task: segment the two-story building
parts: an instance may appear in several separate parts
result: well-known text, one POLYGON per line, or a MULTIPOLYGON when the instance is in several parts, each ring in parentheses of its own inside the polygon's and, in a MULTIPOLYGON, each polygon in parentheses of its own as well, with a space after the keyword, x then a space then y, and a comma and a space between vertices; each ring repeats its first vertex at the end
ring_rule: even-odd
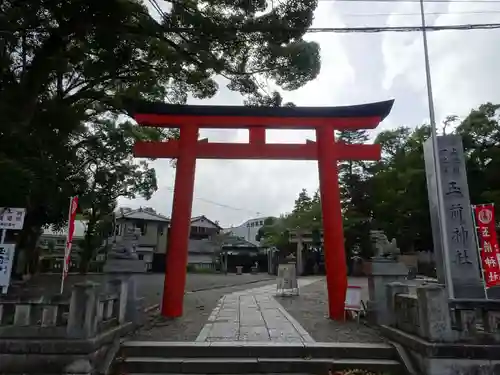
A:
POLYGON ((120 242, 127 228, 138 228, 142 231, 136 251, 140 260, 145 260, 148 270, 151 269, 154 260, 155 254, 164 254, 166 249, 168 232, 170 223, 170 219, 160 214, 149 208, 141 208, 133 210, 128 208, 121 208, 115 214, 115 230, 113 234, 113 241, 120 242))
MULTIPOLYGON (((105 243, 109 245, 121 241, 127 227, 139 228, 141 232, 138 245, 136 250, 139 258, 146 261, 147 269, 163 272, 165 268, 165 257, 170 227, 170 219, 156 212, 150 208, 146 207, 137 209, 121 208, 115 212, 115 229, 105 243)), ((210 239, 221 232, 221 228, 218 223, 211 220, 202 215, 191 218, 191 226, 188 250, 188 263, 196 268, 206 268, 213 267, 217 246, 210 239)), ((67 231, 66 227, 56 232, 51 228, 44 228, 37 245, 41 253, 39 267, 41 272, 58 271, 62 267, 67 231)), ((77 270, 79 263, 79 254, 80 250, 78 245, 84 237, 86 229, 86 221, 76 219, 71 261, 71 270, 77 270)), ((96 261, 104 261, 104 252, 96 255, 96 261)))
MULTIPOLYGON (((37 247, 40 255, 38 261, 37 271, 44 272, 62 272, 62 268, 68 231, 66 226, 65 226, 59 230, 55 230, 51 227, 42 228, 42 233, 38 240, 37 247)), ((79 244, 84 238, 87 227, 87 224, 85 220, 75 220, 75 227, 73 235, 71 254, 70 271, 73 271, 78 268, 80 260, 80 249, 79 244)))
MULTIPOLYGON (((170 227, 170 219, 160 214, 149 208, 141 208, 133 210, 126 208, 122 208, 115 215, 116 224, 114 238, 119 241, 127 226, 132 226, 141 229, 141 235, 137 251, 139 259, 144 259, 147 264, 147 269, 156 272, 164 272, 165 268, 165 260, 170 227)), ((213 221, 202 215, 191 218, 191 226, 188 247, 188 264, 195 268, 211 268, 214 261, 214 255, 216 248, 210 240, 210 238, 219 233, 222 229, 217 222, 213 221)))
POLYGON ((220 233, 222 229, 217 222, 212 221, 202 214, 201 216, 191 218, 191 224, 188 248, 188 264, 190 268, 215 268, 216 254, 220 247, 216 242, 211 240, 220 233))
POLYGON ((217 222, 212 221, 202 214, 201 216, 194 217, 191 219, 190 238, 192 240, 198 240, 207 239, 211 237, 220 233, 222 229, 217 222))

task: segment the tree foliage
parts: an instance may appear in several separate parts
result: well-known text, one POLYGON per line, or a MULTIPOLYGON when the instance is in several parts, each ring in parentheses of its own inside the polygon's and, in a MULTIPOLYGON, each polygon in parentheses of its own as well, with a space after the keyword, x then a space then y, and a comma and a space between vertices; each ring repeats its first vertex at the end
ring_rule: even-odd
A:
POLYGON ((139 196, 149 199, 157 189, 156 171, 144 160, 138 162, 133 159, 132 148, 135 141, 140 140, 161 140, 164 134, 153 129, 139 127, 129 122, 120 123, 113 119, 100 119, 86 125, 86 131, 79 135, 79 143, 78 154, 80 161, 79 177, 87 182, 84 190, 80 191, 80 205, 83 209, 82 219, 86 221, 86 231, 84 240, 82 244, 82 254, 81 271, 87 271, 88 262, 92 259, 97 249, 102 246, 103 238, 111 232, 110 226, 112 221, 111 215, 115 208, 117 199, 121 197, 132 199, 139 196))
MULTIPOLYGON (((427 194, 427 188, 423 152, 423 144, 430 135, 430 126, 424 125, 416 128, 401 127, 380 132, 374 141, 382 147, 382 157, 380 161, 371 163, 346 161, 339 163, 339 173, 343 211, 345 244, 348 252, 359 245, 361 255, 366 258, 372 255, 369 230, 384 230, 389 239, 396 238, 403 253, 418 250, 432 250, 433 245, 427 194)), ((446 133, 462 135, 466 158, 471 204, 489 203, 500 204, 500 176, 498 172, 500 165, 500 105, 487 103, 474 110, 460 122, 457 116, 448 116, 446 133)), ((299 193, 292 212, 282 217, 281 232, 297 225, 304 229, 313 229, 316 224, 310 217, 320 217, 319 198, 315 204, 304 189, 299 193)), ((365 132, 339 132, 337 138, 347 143, 365 142, 367 138, 365 132)), ((275 234, 272 226, 264 226, 265 239, 272 240, 275 234)))
MULTIPOLYGON (((173 2, 170 11, 162 15, 160 23, 149 14, 141 0, 74 0, 58 1, 36 0, 5 0, 0 3, 0 118, 0 174, 10 179, 0 192, 0 206, 27 207, 25 226, 19 238, 20 248, 33 248, 44 225, 62 225, 66 219, 68 196, 83 195, 82 203, 84 212, 103 212, 102 206, 109 208, 113 197, 147 192, 149 196, 155 172, 148 171, 141 183, 131 182, 138 175, 116 159, 90 178, 82 170, 89 165, 85 153, 95 147, 94 153, 110 155, 120 148, 128 130, 121 126, 112 132, 99 122, 104 116, 124 114, 127 102, 137 99, 155 100, 173 103, 185 103, 189 97, 200 99, 213 97, 219 89, 220 78, 225 79, 229 89, 242 94, 249 105, 286 106, 279 94, 263 91, 262 81, 270 80, 285 90, 294 90, 317 76, 320 67, 319 46, 302 38, 311 23, 318 0, 294 0, 275 4, 267 1, 186 0, 173 2), (99 200, 92 198, 90 192, 96 180, 103 183, 99 200), (128 176, 120 186, 119 180, 125 172, 128 176), (105 138, 107 143, 96 140, 96 134, 105 138), (112 185, 117 191, 107 191, 112 185)), ((161 136, 149 133, 143 137, 161 136)), ((176 136, 172 133, 163 136, 176 136)))

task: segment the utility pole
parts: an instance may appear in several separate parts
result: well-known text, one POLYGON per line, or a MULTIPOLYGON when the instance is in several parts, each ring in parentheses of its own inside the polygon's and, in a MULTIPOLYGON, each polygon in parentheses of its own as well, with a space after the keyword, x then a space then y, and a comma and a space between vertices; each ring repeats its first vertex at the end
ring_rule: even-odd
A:
POLYGON ((424 6, 424 0, 420 0, 420 7, 422 27, 422 33, 424 52, 426 79, 429 112, 431 131, 431 137, 437 192, 438 214, 438 218, 440 229, 439 233, 443 254, 445 278, 448 285, 448 295, 450 299, 454 299, 454 293, 450 265, 450 259, 448 239, 444 232, 446 228, 444 203, 442 194, 443 190, 440 165, 439 160, 439 153, 433 96, 429 57, 424 6))

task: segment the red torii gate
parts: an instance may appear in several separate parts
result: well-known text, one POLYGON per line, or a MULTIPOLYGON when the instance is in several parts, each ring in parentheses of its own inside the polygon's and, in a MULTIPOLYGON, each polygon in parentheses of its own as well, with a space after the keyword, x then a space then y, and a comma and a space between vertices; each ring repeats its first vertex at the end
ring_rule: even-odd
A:
POLYGON ((163 142, 136 142, 133 153, 136 157, 159 158, 177 158, 170 237, 167 246, 165 279, 161 313, 167 317, 178 317, 182 315, 188 251, 188 243, 194 186, 196 159, 273 159, 296 160, 318 160, 321 204, 323 216, 324 244, 330 319, 344 320, 344 304, 347 285, 347 274, 337 164, 337 160, 380 160, 380 145, 346 144, 335 141, 334 130, 374 129, 389 113, 394 102, 390 101, 343 107, 290 107, 197 106, 144 102, 136 102, 130 112, 138 123, 145 126, 180 128, 180 139, 163 142), (304 144, 266 144, 265 129, 315 129, 317 142, 308 141, 304 144), (198 139, 199 128, 249 128, 249 143, 214 143, 198 139))

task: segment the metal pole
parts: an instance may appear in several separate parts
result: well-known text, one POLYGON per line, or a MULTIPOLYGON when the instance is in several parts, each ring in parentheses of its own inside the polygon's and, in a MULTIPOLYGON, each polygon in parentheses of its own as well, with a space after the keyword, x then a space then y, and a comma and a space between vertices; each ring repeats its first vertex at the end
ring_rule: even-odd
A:
MULTIPOLYGON (((484 272, 483 263, 481 253, 482 250, 480 246, 480 243, 478 235, 478 227, 475 212, 476 205, 471 205, 471 213, 474 226, 474 236, 479 262, 479 269, 484 288, 485 298, 488 299, 488 293, 487 291, 488 289, 486 285, 486 276, 484 272)), ((483 206, 485 205, 480 205, 483 206)))
MULTIPOLYGON (((1 232, 0 245, 2 245, 4 244, 7 230, 6 229, 2 229, 1 232)), ((8 290, 8 284, 7 286, 3 286, 1 289, 1 293, 3 294, 7 294, 8 290)), ((9 260, 12 262, 13 260, 14 259, 9 260)))
POLYGON ((428 101, 429 113, 431 129, 431 136, 437 191, 438 215, 441 230, 439 231, 443 255, 445 276, 448 286, 447 290, 449 299, 454 299, 454 292, 450 264, 450 259, 448 238, 445 234, 446 228, 445 213, 445 209, 442 195, 443 191, 441 170, 439 160, 439 153, 435 115, 430 68, 428 48, 424 7, 424 1, 420 0, 420 7, 422 26, 422 33, 424 52, 426 78, 428 101))
MULTIPOLYGON (((67 232, 66 239, 64 255, 62 269, 62 273, 60 287, 60 294, 63 294, 64 288, 65 274, 65 270, 67 259, 67 257, 69 257, 68 249, 70 226, 72 210, 73 196, 69 198, 71 199, 70 200, 68 218, 67 232)), ((68 265, 68 273, 69 271, 69 263, 68 265)))

